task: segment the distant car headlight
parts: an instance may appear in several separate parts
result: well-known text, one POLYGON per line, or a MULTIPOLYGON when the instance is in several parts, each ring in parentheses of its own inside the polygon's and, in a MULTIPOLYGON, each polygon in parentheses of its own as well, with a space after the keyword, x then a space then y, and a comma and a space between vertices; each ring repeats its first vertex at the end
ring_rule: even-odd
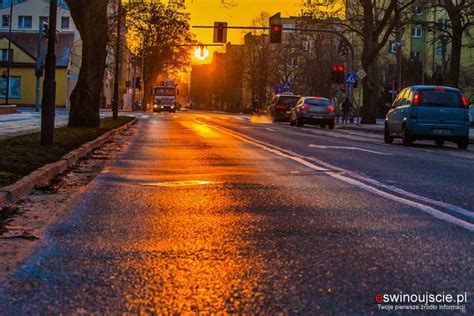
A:
POLYGON ((176 106, 172 105, 171 108, 174 108, 176 106))
POLYGON ((163 104, 161 107, 162 108, 164 108, 163 104))
POLYGON ((158 108, 158 105, 156 104, 155 103, 154 108, 158 108))

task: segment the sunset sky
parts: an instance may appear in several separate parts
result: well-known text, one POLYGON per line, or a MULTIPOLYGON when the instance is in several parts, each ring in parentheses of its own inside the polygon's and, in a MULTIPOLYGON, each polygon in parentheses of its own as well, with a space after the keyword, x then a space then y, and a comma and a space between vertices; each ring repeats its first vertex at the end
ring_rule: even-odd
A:
MULTIPOLYGON (((187 8, 191 14, 191 25, 213 25, 214 21, 228 22, 230 26, 250 25, 252 19, 259 15, 259 12, 266 11, 272 15, 280 11, 283 16, 295 15, 299 14, 301 9, 303 0, 233 0, 236 6, 230 7, 226 7, 221 4, 220 0, 193 0, 191 1, 186 1, 187 8)), ((196 39, 204 43, 212 43, 213 29, 192 29, 192 33, 196 34, 196 39)), ((228 30, 228 41, 235 44, 241 44, 243 40, 243 35, 249 31, 239 30, 228 30)))

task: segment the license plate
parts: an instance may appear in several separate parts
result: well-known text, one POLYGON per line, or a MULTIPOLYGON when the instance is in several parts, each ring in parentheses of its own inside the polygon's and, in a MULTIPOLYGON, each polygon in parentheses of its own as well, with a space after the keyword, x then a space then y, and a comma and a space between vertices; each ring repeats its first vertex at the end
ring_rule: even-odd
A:
POLYGON ((433 134, 438 135, 451 135, 452 133, 452 131, 451 130, 443 129, 433 129, 433 134))
POLYGON ((312 118, 315 119, 320 119, 323 117, 318 115, 313 115, 312 118))

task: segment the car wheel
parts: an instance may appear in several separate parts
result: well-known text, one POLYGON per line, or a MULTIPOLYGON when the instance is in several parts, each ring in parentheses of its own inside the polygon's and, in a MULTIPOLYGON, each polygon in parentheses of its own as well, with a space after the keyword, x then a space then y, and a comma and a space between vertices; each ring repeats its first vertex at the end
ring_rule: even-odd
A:
POLYGON ((301 119, 297 116, 296 115, 295 124, 297 127, 302 127, 304 124, 301 119))
POLYGON ((387 144, 391 144, 393 143, 394 137, 390 136, 390 133, 388 125, 386 123, 384 130, 384 142, 387 144))
POLYGON ((439 147, 442 147, 444 144, 444 140, 435 140, 435 144, 439 147))
POLYGON ((329 126, 329 129, 334 129, 335 127, 335 121, 334 120, 330 122, 328 126, 329 126))
POLYGON ((468 148, 469 142, 469 138, 467 137, 461 140, 457 143, 457 147, 460 149, 464 149, 463 150, 468 148))
POLYGON ((402 132, 402 142, 404 146, 411 146, 413 143, 413 139, 411 135, 406 126, 404 126, 402 132))

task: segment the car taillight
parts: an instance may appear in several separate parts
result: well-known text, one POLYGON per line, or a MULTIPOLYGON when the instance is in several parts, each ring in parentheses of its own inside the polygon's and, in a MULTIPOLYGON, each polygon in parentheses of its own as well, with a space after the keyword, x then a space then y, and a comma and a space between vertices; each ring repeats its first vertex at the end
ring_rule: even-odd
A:
POLYGON ((461 102, 463 107, 468 107, 469 103, 467 98, 463 95, 461 95, 461 102))
POLYGON ((420 105, 421 103, 421 94, 420 92, 416 92, 413 99, 413 104, 416 105, 420 105))
POLYGON ((441 87, 437 87, 436 86, 435 91, 445 91, 445 89, 441 87))
POLYGON ((305 111, 309 109, 311 107, 309 105, 305 104, 304 103, 301 107, 301 110, 305 111))
POLYGON ((274 107, 277 109, 281 110, 285 110, 286 108, 286 106, 281 104, 278 104, 274 107))
POLYGON ((326 112, 331 113, 335 112, 335 107, 331 106, 329 106, 326 108, 326 112))

